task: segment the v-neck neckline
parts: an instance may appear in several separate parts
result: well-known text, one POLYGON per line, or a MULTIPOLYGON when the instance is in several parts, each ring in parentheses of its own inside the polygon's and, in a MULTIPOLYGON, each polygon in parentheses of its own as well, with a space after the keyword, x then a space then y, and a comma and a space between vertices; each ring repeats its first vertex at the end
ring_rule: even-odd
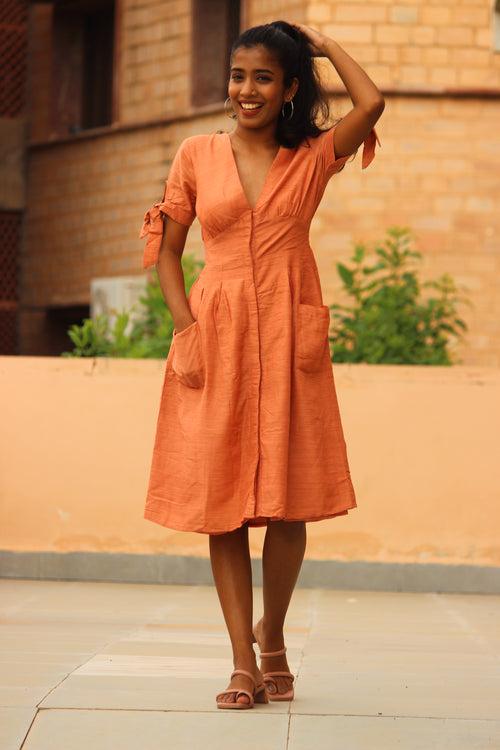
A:
POLYGON ((264 197, 270 181, 270 177, 280 157, 284 147, 280 145, 269 168, 259 195, 253 209, 249 202, 243 187, 239 173, 234 151, 232 146, 230 133, 226 131, 227 141, 228 147, 230 152, 230 156, 236 179, 241 194, 249 210, 253 213, 258 209, 264 197))

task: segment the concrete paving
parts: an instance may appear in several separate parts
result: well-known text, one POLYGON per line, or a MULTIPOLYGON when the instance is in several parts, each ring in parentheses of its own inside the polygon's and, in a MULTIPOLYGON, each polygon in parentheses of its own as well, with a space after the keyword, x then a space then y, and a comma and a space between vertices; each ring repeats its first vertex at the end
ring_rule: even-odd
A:
MULTIPOLYGON (((230 646, 215 588, 208 586, 153 585, 55 581, 0 580, 0 750, 213 750, 433 750, 500 750, 500 596, 311 589, 296 589, 287 618, 286 635, 290 668, 296 675, 296 699, 292 702, 263 704, 246 711, 218 711, 214 695, 227 686, 232 666, 230 646)), ((255 620, 261 615, 262 590, 255 588, 255 620)))

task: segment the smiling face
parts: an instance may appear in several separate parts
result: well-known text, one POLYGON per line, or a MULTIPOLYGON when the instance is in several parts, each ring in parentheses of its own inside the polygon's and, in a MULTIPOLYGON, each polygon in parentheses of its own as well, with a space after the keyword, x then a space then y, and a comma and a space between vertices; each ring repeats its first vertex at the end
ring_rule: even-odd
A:
POLYGON ((246 127, 258 128, 266 126, 279 118, 284 100, 288 101, 294 96, 298 86, 298 79, 294 78, 291 86, 286 90, 283 84, 283 70, 276 59, 262 44, 250 48, 240 47, 234 51, 231 61, 228 94, 239 125, 246 127))

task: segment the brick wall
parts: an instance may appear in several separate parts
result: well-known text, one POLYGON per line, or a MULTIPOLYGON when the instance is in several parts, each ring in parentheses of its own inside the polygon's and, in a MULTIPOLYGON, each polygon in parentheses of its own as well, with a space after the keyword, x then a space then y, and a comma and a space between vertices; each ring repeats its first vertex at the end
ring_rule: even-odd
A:
MULTIPOLYGON (((84 303, 89 300, 90 277, 142 273, 142 240, 137 239, 145 210, 156 200, 161 198, 170 162, 181 139, 199 131, 199 122, 187 121, 175 125, 141 129, 40 150, 31 160, 27 217, 26 254, 23 277, 23 300, 28 305, 84 303)), ((188 239, 191 246, 196 230, 188 239)))
MULTIPOLYGON (((422 279, 433 278, 448 271, 472 302, 474 307, 462 306, 458 309, 470 327, 465 343, 458 348, 464 363, 499 366, 500 362, 500 296, 497 291, 500 274, 500 215, 498 196, 498 181, 500 154, 498 139, 493 136, 498 118, 498 106, 485 107, 479 99, 463 100, 435 97, 428 101, 399 96, 387 102, 378 132, 382 145, 371 165, 361 172, 361 154, 330 182, 312 227, 312 243, 315 248, 327 298, 332 301, 337 295, 336 261, 349 257, 355 241, 366 242, 369 247, 383 240, 387 228, 395 224, 409 227, 415 235, 414 247, 423 254, 422 279)), ((349 103, 342 98, 333 109, 340 115, 349 109, 349 103)))
MULTIPOLYGON (((389 224, 409 226, 417 236, 415 246, 424 256, 422 276, 429 279, 449 271, 474 305, 458 310, 470 327, 465 344, 460 346, 457 353, 466 364, 500 365, 500 296, 497 289, 500 276, 500 211, 499 196, 500 140, 498 124, 500 113, 500 52, 493 52, 493 23, 491 3, 486 0, 428 0, 422 3, 408 2, 350 0, 344 3, 310 2, 306 22, 335 39, 363 67, 385 94, 386 107, 377 130, 383 146, 366 172, 360 170, 360 154, 327 189, 315 223, 312 236, 328 301, 339 296, 334 262, 349 255, 347 248, 357 241, 366 241, 370 247, 382 238, 389 224), (480 94, 480 89, 497 93, 489 98, 480 94), (398 93, 415 91, 415 97, 398 93)), ((339 117, 351 108, 350 98, 335 94, 332 110, 339 117)), ((344 86, 329 62, 321 67, 334 91, 344 86)))
MULTIPOLYGON (((350 0, 346 2, 312 1, 308 4, 307 23, 338 41, 347 52, 364 67, 379 87, 413 87, 434 89, 463 87, 494 88, 497 92, 500 85, 500 52, 493 53, 493 3, 489 0, 429 0, 398 2, 391 0, 350 0)), ((337 73, 333 71, 333 80, 338 81, 337 73)))
POLYGON ((189 0, 169 0, 159 3, 142 0, 123 0, 121 76, 122 80, 120 118, 123 123, 152 120, 159 117, 176 116, 187 111, 189 107, 190 45, 191 18, 189 0))
MULTIPOLYGON (((311 242, 315 249, 327 304, 342 297, 334 263, 348 258, 355 242, 379 243, 390 225, 409 225, 424 256, 423 275, 427 279, 449 271, 470 297, 474 306, 460 311, 471 328, 459 354, 465 364, 500 366, 500 296, 497 292, 500 262, 498 187, 500 140, 498 133, 500 53, 493 53, 489 0, 411 4, 387 2, 279 2, 275 0, 248 0, 243 10, 244 27, 280 18, 308 23, 332 36, 365 68, 385 95, 386 107, 377 129, 382 145, 369 169, 361 171, 361 154, 330 182, 312 227, 311 242), (466 96, 445 89, 475 87, 476 93, 466 96), (496 90, 496 96, 481 96, 480 89, 496 90)), ((221 111, 195 111, 190 106, 190 21, 188 0, 168 0, 160 4, 147 0, 125 0, 121 11, 119 83, 120 127, 90 138, 31 149, 28 165, 28 195, 25 258, 22 280, 25 309, 51 304, 88 303, 90 277, 141 272, 143 241, 137 238, 145 209, 160 197, 171 159, 180 141, 191 134, 234 127, 221 111)), ((51 34, 43 23, 33 30, 37 62, 32 74, 33 110, 39 121, 30 131, 41 141, 47 68, 42 49, 51 34)), ((335 71, 328 65, 322 67, 334 92, 332 113, 339 117, 352 106, 335 71)), ((185 250, 203 256, 199 225, 195 220, 185 250)), ((25 336, 24 351, 29 354, 34 337, 25 336)))
POLYGON ((51 132, 51 124, 50 120, 51 110, 50 102, 51 98, 51 60, 50 51, 52 47, 52 20, 53 10, 51 4, 32 5, 30 9, 28 71, 28 137, 31 142, 50 138, 51 132))

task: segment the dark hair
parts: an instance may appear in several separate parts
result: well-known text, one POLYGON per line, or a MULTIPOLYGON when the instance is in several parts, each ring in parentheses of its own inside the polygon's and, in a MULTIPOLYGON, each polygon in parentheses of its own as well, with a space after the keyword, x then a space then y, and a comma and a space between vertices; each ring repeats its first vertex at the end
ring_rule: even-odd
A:
POLYGON ((321 85, 318 73, 313 61, 307 37, 298 29, 285 21, 280 20, 252 27, 241 33, 231 46, 230 59, 239 47, 265 46, 277 59, 284 72, 284 86, 289 87, 294 77, 298 78, 299 86, 293 100, 294 109, 292 118, 288 119, 290 112, 288 105, 284 107, 285 117, 279 115, 276 132, 276 138, 279 144, 286 147, 295 148, 307 137, 317 137, 322 131, 316 122, 319 114, 323 125, 330 117, 328 102, 321 85))

